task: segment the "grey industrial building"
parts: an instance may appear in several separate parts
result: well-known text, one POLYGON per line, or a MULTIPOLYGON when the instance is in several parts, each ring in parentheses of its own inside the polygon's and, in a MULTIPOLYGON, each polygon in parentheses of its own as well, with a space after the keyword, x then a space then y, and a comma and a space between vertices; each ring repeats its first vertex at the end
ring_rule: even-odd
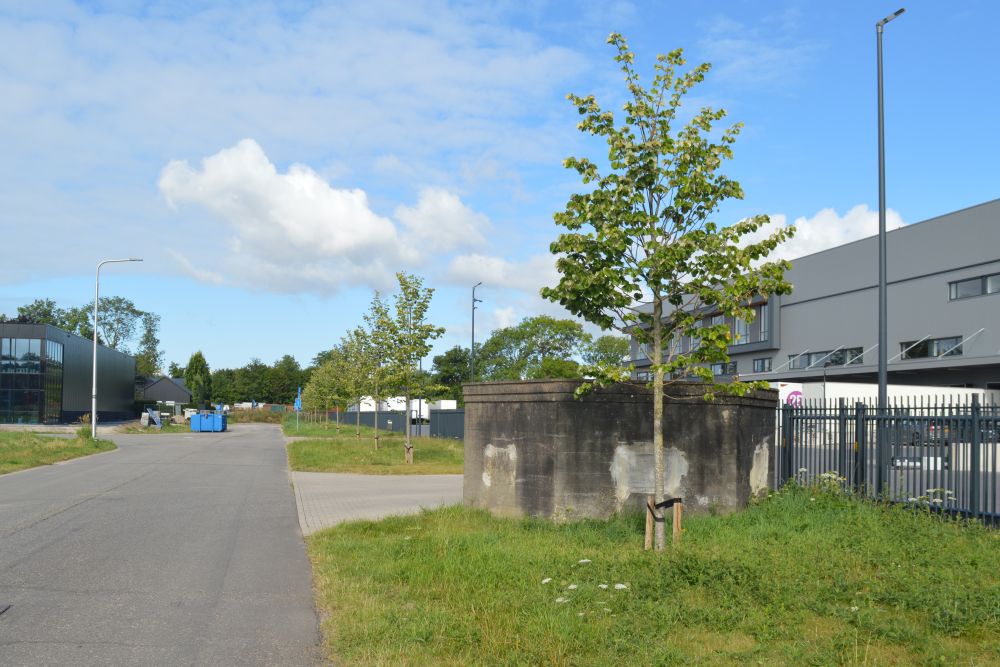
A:
MULTIPOLYGON (((0 423, 70 423, 91 411, 92 365, 93 352, 92 341, 51 326, 42 324, 0 323, 0 423)), ((133 416, 136 369, 135 358, 99 344, 98 349, 98 417, 105 420, 129 418, 133 416)))
MULTIPOLYGON (((894 384, 949 386, 1000 389, 1000 199, 998 199, 887 232, 888 380, 894 384)), ((755 301, 756 319, 748 323, 725 318, 733 333, 729 364, 712 368, 718 378, 801 382, 821 380, 877 382, 878 330, 877 302, 878 238, 873 236, 793 260, 786 277, 793 286, 793 294, 755 301)), ((649 360, 633 339, 632 356, 638 378, 648 377, 649 360)), ((705 323, 719 323, 721 315, 705 312, 705 323)))

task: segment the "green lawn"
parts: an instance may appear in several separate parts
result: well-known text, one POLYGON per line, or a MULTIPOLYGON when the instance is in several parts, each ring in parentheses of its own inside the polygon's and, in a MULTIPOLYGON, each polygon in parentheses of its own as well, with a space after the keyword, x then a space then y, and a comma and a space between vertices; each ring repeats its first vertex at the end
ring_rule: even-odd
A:
POLYGON ((0 435, 0 474, 48 464, 115 449, 115 445, 110 441, 76 437, 72 438, 61 438, 41 435, 26 431, 2 431, 0 435))
POLYGON ((899 507, 882 506, 795 486, 758 506, 732 516, 686 516, 682 544, 662 554, 642 551, 642 516, 565 524, 495 518, 484 512, 455 506, 404 518, 346 524, 311 536, 308 540, 328 648, 337 664, 362 665, 733 665, 1000 665, 1000 534, 899 507))
MULTIPOLYGON (((435 438, 413 438, 414 450, 414 464, 405 464, 402 434, 381 432, 379 450, 374 449, 373 429, 362 427, 362 437, 358 440, 353 429, 342 429, 338 436, 335 427, 319 433, 323 429, 312 424, 308 429, 300 424, 300 434, 309 439, 292 441, 288 446, 290 469, 300 471, 343 472, 366 474, 462 474, 464 467, 464 446, 461 441, 435 438)), ((286 421, 286 434, 295 435, 294 424, 289 432, 286 421)))

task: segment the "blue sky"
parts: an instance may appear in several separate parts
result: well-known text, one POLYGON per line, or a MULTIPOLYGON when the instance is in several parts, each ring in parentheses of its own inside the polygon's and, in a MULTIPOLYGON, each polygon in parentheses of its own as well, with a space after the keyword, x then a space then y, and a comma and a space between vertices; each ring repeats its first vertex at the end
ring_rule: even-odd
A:
MULTIPOLYGON (((797 222, 801 232, 784 253, 794 257, 875 232, 877 206, 874 23, 901 5, 881 2, 591 2, 142 3, 0 2, 0 258, 0 313, 41 297, 76 306, 92 299, 94 266, 103 258, 141 256, 145 263, 105 267, 101 293, 125 296, 162 316, 161 338, 167 361, 183 362, 200 348, 213 368, 241 366, 254 356, 268 363, 289 352, 304 364, 359 322, 374 289, 391 290, 397 269, 418 273, 436 290, 430 316, 448 329, 435 351, 469 341, 470 285, 483 280, 477 334, 535 313, 564 314, 538 297, 538 288, 555 280, 548 245, 558 232, 551 217, 581 185, 560 163, 569 155, 601 156, 605 147, 575 130, 578 117, 564 95, 594 93, 607 108, 620 108, 623 88, 605 37, 614 30, 627 36, 645 73, 656 55, 683 46, 690 63, 710 61, 714 69, 688 102, 722 107, 745 126, 728 172, 742 182, 747 197, 720 210, 719 223, 765 212, 778 224, 797 222)), ((906 2, 907 13, 885 29, 887 193, 891 225, 911 223, 1000 197, 996 29, 1000 5, 989 1, 949 3, 906 2)))

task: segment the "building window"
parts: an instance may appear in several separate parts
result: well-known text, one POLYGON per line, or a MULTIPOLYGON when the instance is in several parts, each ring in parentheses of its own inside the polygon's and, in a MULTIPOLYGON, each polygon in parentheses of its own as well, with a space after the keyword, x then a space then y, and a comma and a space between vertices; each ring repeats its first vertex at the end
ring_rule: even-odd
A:
POLYGON ((734 328, 733 345, 740 345, 752 342, 750 338, 750 325, 748 321, 738 317, 734 319, 734 328))
POLYGON ((955 356, 962 355, 962 336, 917 341, 909 341, 901 343, 901 359, 934 358, 944 356, 955 356))
POLYGON ((769 306, 766 302, 758 307, 757 319, 759 323, 759 341, 769 341, 769 306))
POLYGON ((737 361, 731 361, 727 363, 716 363, 711 365, 712 372, 714 376, 733 376, 737 374, 737 361))
POLYGON ((753 373, 765 373, 771 371, 771 358, 759 358, 753 360, 753 373))
POLYGON ((844 348, 834 351, 824 351, 804 353, 797 355, 790 355, 790 368, 795 369, 821 368, 825 366, 832 366, 855 365, 863 363, 863 348, 858 347, 844 348))
POLYGON ((1000 274, 993 274, 949 283, 949 298, 953 300, 973 297, 1000 292, 1000 274))

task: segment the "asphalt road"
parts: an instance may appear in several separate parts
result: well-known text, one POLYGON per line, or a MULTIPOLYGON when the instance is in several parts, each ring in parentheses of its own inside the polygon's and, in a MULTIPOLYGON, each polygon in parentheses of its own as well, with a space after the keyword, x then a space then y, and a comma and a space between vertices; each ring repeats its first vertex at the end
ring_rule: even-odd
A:
POLYGON ((274 426, 237 425, 227 433, 209 434, 111 436, 121 449, 108 453, 0 477, 0 606, 13 605, 0 616, 0 664, 9 665, 306 665, 322 662, 309 566, 298 524, 294 495, 288 477, 282 436, 274 426))

